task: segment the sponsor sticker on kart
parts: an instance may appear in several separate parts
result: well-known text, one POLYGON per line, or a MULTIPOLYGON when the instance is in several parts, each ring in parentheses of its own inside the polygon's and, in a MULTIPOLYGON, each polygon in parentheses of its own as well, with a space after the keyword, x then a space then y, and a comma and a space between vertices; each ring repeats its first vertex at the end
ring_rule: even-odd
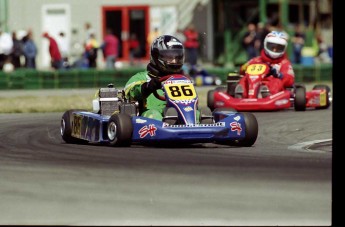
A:
POLYGON ((152 137, 156 135, 157 127, 153 124, 149 124, 151 125, 146 125, 141 128, 138 133, 139 133, 141 139, 142 138, 143 138, 149 135, 150 136, 152 137))
POLYGON ((327 99, 326 90, 325 90, 321 92, 320 95, 320 106, 326 106, 327 104, 327 99))
POLYGON ((231 129, 231 131, 236 131, 238 136, 239 135, 240 135, 242 131, 241 124, 237 122, 232 122, 230 123, 231 129))
POLYGON ((72 136, 77 138, 81 138, 81 129, 83 117, 84 116, 80 115, 73 114, 72 128, 72 132, 71 134, 72 136))

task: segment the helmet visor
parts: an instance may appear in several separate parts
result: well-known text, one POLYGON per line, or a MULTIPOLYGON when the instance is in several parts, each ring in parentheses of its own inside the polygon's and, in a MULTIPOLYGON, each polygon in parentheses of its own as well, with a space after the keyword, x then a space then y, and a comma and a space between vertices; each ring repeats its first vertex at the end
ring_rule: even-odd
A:
POLYGON ((280 44, 268 42, 267 45, 267 49, 273 52, 280 53, 284 52, 285 51, 285 47, 287 46, 280 44))
POLYGON ((173 50, 162 50, 161 49, 159 58, 167 64, 169 65, 172 64, 182 65, 184 60, 184 53, 183 49, 175 49, 173 50))

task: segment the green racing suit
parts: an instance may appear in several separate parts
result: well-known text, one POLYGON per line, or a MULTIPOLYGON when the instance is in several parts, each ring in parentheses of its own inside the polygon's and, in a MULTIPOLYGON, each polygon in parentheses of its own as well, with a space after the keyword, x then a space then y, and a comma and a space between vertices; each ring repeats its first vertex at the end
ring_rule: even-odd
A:
MULTIPOLYGON (((148 97, 143 97, 141 90, 141 86, 146 82, 150 82, 151 78, 146 70, 142 72, 139 72, 130 78, 126 84, 124 89, 126 98, 132 101, 139 101, 139 115, 145 117, 152 118, 158 120, 162 120, 163 116, 163 112, 167 102, 159 100, 155 97, 152 92, 148 97)), ((163 91, 160 89, 158 89, 157 92, 159 95, 163 95, 163 91)))

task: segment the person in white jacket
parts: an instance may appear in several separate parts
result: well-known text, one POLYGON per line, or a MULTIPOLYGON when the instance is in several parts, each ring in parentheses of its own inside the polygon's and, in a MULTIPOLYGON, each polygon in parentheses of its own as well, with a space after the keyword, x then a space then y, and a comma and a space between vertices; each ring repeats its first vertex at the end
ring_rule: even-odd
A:
POLYGON ((2 31, 0 27, 0 69, 2 70, 4 64, 8 59, 11 53, 13 47, 13 43, 12 36, 8 33, 2 31))

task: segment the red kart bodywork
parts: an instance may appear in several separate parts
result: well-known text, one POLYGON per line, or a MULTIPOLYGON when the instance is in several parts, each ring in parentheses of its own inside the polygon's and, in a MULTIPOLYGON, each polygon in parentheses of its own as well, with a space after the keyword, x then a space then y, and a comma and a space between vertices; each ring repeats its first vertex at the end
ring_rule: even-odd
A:
POLYGON ((296 111, 303 111, 307 108, 325 109, 329 107, 331 100, 330 88, 326 85, 315 85, 311 91, 307 91, 303 85, 296 85, 293 87, 265 97, 260 92, 260 87, 267 84, 265 79, 269 74, 270 69, 268 65, 263 63, 255 64, 249 65, 246 71, 247 81, 247 93, 244 98, 237 98, 234 92, 235 87, 238 82, 240 77, 239 75, 229 74, 227 82, 227 88, 218 88, 208 91, 207 104, 210 109, 221 108, 226 107, 233 108, 238 111, 273 111, 291 108, 294 106, 296 111), (235 75, 236 79, 231 78, 230 77, 235 75))
POLYGON ((310 91, 307 91, 306 94, 306 107, 309 108, 313 108, 326 107, 328 104, 327 90, 325 89, 320 90, 318 89, 314 89, 310 91))
POLYGON ((214 91, 214 108, 226 107, 230 107, 235 109, 238 111, 255 111, 253 110, 262 111, 270 111, 284 109, 291 107, 290 97, 292 92, 286 90, 270 96, 263 98, 236 98, 231 96, 225 92, 219 91, 214 91))

